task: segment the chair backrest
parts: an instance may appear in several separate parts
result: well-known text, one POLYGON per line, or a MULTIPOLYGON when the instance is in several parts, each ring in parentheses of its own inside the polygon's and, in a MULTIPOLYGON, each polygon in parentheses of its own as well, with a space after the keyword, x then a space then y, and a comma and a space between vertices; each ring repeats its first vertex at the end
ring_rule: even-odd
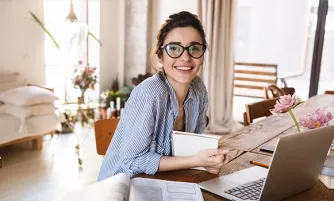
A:
POLYGON ((254 122, 253 121, 253 120, 261 117, 266 117, 271 115, 271 113, 269 110, 274 108, 275 105, 278 98, 272 98, 274 99, 269 99, 257 102, 250 104, 246 104, 245 107, 246 107, 246 111, 244 114, 244 126, 246 126, 254 122))
POLYGON ((325 94, 334 95, 334 91, 325 91, 324 95, 325 94))
POLYGON ((278 98, 281 96, 286 95, 293 95, 295 93, 295 89, 290 87, 280 88, 275 85, 270 85, 265 88, 264 87, 265 95, 265 99, 278 98))
POLYGON ((234 95, 239 96, 254 97, 263 98, 263 90, 266 86, 277 83, 277 65, 275 64, 251 63, 235 62, 234 67, 234 95))
POLYGON ((295 89, 291 87, 287 87, 283 88, 280 88, 284 91, 285 95, 291 95, 291 96, 295 93, 295 89))
POLYGON ((265 89, 264 87, 265 95, 265 99, 277 98, 278 97, 285 95, 285 92, 280 88, 275 85, 271 85, 267 86, 265 89))
POLYGON ((105 155, 110 143, 118 124, 119 120, 118 118, 110 118, 112 119, 107 119, 97 120, 95 123, 94 128, 95 132, 96 144, 97 153, 100 155, 105 155))
MULTIPOLYGON (((112 118, 110 119, 105 119, 97 120, 94 125, 95 135, 96 145, 97 153, 100 155, 105 155, 113 136, 115 131, 116 131, 117 126, 120 119, 118 118, 112 118)), ((209 118, 207 115, 206 120, 206 125, 210 124, 209 123, 209 118)))

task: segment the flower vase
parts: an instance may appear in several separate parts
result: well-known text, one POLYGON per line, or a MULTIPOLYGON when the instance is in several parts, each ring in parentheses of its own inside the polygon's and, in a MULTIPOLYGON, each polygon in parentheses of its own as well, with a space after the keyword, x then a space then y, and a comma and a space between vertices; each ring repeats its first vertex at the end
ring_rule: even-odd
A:
POLYGON ((81 90, 81 96, 80 96, 78 101, 80 105, 81 104, 85 104, 85 94, 86 90, 81 90))

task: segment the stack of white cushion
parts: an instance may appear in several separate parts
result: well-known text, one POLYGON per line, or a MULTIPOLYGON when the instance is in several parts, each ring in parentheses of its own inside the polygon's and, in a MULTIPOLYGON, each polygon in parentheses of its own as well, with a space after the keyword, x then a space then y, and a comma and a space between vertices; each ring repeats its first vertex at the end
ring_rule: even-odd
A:
POLYGON ((21 125, 19 129, 19 133, 25 132, 25 128, 24 124, 26 119, 33 116, 37 116, 48 115, 54 113, 56 109, 54 105, 54 101, 59 99, 51 91, 39 87, 33 86, 24 86, 21 82, 17 82, 14 78, 14 73, 9 75, 5 76, 0 75, 0 100, 2 103, 0 106, 0 114, 4 114, 11 115, 17 117, 21 120, 21 125))

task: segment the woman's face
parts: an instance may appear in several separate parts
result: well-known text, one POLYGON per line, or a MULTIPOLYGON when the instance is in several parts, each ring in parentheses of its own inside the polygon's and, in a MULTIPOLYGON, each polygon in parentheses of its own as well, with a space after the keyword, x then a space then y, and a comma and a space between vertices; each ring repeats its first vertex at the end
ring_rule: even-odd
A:
MULTIPOLYGON (((181 56, 177 58, 173 58, 168 55, 165 50, 163 50, 162 61, 164 70, 168 78, 172 83, 176 82, 179 84, 189 84, 195 78, 199 71, 203 62, 203 56, 197 59, 190 56, 187 50, 184 50, 181 56)), ((179 27, 173 29, 168 33, 166 37, 163 45, 174 44, 168 46, 169 54, 173 56, 173 52, 182 51, 182 47, 178 46, 179 45, 186 47, 190 46, 194 44, 202 44, 203 42, 199 33, 197 30, 191 27, 179 27)), ((200 51, 201 46, 195 46, 188 50, 194 55, 200 55, 200 51)))

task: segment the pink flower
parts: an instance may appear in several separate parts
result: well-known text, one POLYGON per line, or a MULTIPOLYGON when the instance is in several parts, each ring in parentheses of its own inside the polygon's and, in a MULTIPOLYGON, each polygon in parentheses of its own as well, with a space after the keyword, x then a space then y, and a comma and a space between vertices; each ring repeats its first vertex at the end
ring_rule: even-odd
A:
POLYGON ((82 75, 78 75, 76 78, 77 83, 78 82, 81 82, 83 78, 82 75))
POLYGON ((84 91, 88 88, 94 88, 94 86, 97 82, 97 76, 95 73, 95 72, 97 68, 95 67, 91 67, 88 65, 84 67, 76 67, 74 70, 74 76, 72 80, 75 88, 79 88, 80 90, 84 91))
POLYGON ((319 108, 313 113, 308 113, 302 118, 301 119, 299 123, 302 127, 309 129, 312 129, 322 127, 327 125, 327 123, 333 119, 333 117, 331 113, 319 108))
POLYGON ((278 115, 280 113, 284 113, 288 111, 296 106, 300 103, 300 100, 294 93, 291 97, 290 93, 289 95, 285 95, 280 97, 280 98, 276 103, 273 110, 272 108, 270 111, 270 112, 275 115, 278 115))

